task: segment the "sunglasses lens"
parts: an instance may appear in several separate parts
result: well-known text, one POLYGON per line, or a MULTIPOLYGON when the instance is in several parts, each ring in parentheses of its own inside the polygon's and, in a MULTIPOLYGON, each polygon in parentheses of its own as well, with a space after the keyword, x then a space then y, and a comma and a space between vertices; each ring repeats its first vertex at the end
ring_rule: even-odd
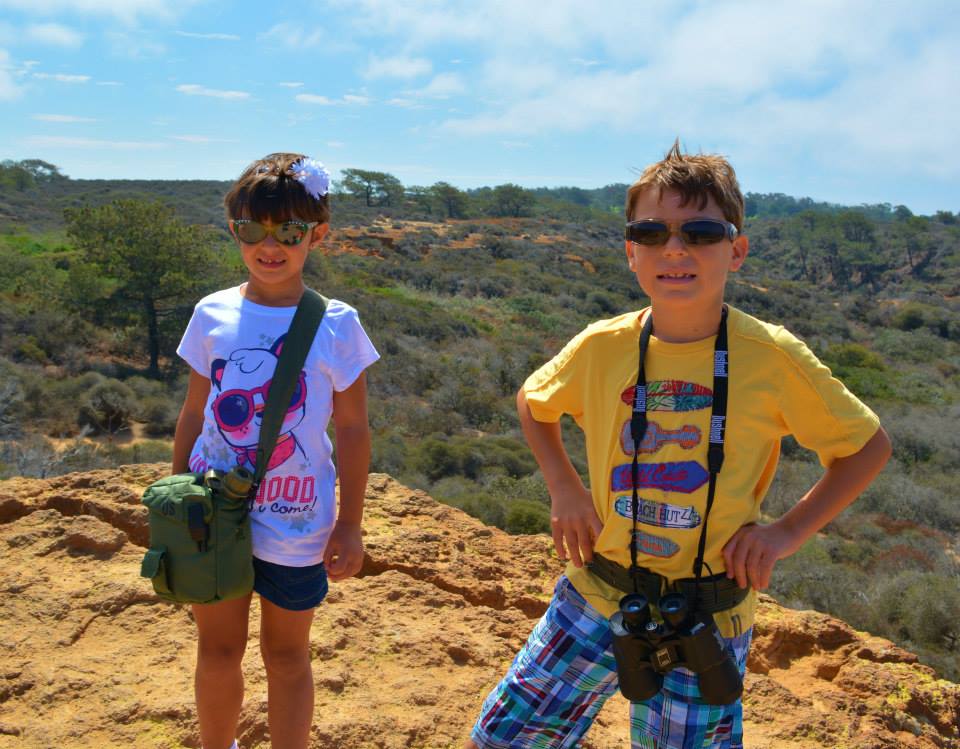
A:
POLYGON ((217 413, 221 421, 225 426, 232 427, 237 427, 242 425, 247 421, 250 411, 250 405, 247 399, 239 395, 232 395, 221 400, 217 405, 217 413))
POLYGON ((626 230, 626 237, 628 241, 647 246, 657 246, 666 243, 669 237, 669 228, 663 223, 652 221, 646 221, 628 224, 626 230))
POLYGON ((300 243, 306 233, 308 227, 304 224, 300 222, 285 222, 276 229, 275 236, 278 241, 285 245, 296 245, 300 243))
POLYGON ((254 244, 260 242, 265 238, 267 233, 265 227, 260 223, 253 221, 236 221, 234 224, 234 230, 238 238, 243 242, 249 244, 254 244))
POLYGON ((681 232, 686 245, 707 245, 714 244, 723 240, 727 237, 727 226, 721 222, 709 220, 696 220, 683 223, 681 232))

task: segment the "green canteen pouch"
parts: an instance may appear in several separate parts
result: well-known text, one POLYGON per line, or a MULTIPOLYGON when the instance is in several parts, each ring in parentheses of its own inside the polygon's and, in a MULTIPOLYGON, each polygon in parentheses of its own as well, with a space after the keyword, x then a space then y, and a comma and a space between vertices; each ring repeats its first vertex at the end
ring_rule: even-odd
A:
POLYGON ((246 501, 227 500, 204 484, 203 473, 185 473, 162 478, 148 487, 141 500, 148 509, 150 543, 141 565, 141 576, 150 579, 157 595, 164 600, 181 603, 209 603, 240 597, 250 592, 253 586, 252 543, 246 501))

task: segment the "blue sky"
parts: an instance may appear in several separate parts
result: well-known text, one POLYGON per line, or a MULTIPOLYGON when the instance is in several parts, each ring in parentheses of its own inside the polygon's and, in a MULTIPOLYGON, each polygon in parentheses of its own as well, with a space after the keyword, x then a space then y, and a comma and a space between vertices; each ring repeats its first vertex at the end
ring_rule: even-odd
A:
POLYGON ((768 0, 691 1, 475 0, 468 2, 421 0, 218 2, 211 0, 0 0, 0 159, 42 158, 74 178, 233 179, 250 160, 274 150, 305 152, 336 170, 354 167, 392 172, 407 185, 448 181, 462 187, 500 184, 597 186, 633 180, 636 169, 660 157, 677 135, 690 150, 718 151, 730 157, 746 191, 779 192, 848 204, 891 202, 921 213, 960 209, 960 16, 953 0, 772 2, 768 0))

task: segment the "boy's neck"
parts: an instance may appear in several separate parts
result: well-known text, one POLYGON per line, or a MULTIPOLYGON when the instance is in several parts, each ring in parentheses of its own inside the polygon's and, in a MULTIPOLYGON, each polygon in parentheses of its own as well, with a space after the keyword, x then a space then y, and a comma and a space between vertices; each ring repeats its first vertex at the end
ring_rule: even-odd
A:
POLYGON ((667 309, 651 305, 651 311, 653 315, 655 337, 659 340, 670 343, 688 343, 703 340, 718 334, 723 305, 722 301, 718 304, 705 308, 701 307, 697 309, 667 309))

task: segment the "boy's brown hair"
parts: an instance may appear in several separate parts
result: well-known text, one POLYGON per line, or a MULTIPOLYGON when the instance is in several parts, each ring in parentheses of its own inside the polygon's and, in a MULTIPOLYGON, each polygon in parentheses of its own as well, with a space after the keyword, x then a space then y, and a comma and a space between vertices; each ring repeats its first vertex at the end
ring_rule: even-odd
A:
POLYGON ((734 169, 724 157, 711 154, 685 154, 681 152, 679 137, 662 160, 647 167, 627 191, 626 206, 627 221, 633 220, 633 210, 640 193, 649 188, 657 188, 661 198, 664 189, 674 189, 682 195, 682 206, 696 200, 698 209, 703 209, 711 196, 726 218, 742 232, 744 216, 744 201, 734 169))
POLYGON ((295 153, 272 153, 250 164, 224 198, 227 219, 247 218, 257 221, 269 221, 276 224, 293 218, 328 223, 330 214, 327 194, 314 199, 294 175, 292 165, 308 157, 295 153))

